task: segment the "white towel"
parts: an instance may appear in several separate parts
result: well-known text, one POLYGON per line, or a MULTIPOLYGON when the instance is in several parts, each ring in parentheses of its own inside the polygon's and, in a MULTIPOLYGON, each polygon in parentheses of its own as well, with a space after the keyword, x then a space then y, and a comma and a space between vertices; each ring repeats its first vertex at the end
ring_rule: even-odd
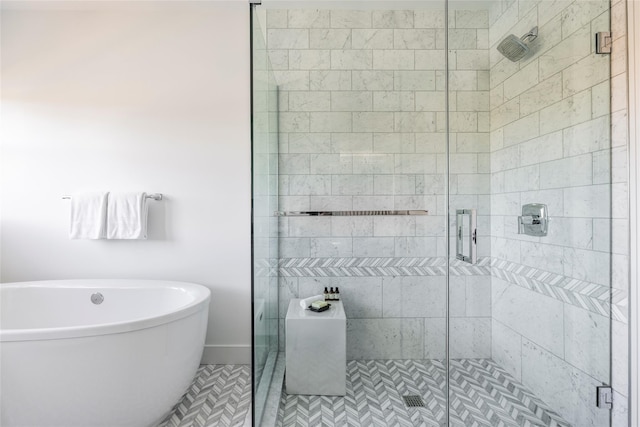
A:
POLYGON ((147 221, 148 207, 146 193, 142 192, 136 193, 110 193, 108 197, 107 212, 107 239, 147 239, 147 221))
POLYGON ((71 195, 70 230, 69 235, 70 239, 102 239, 106 237, 106 219, 108 192, 88 192, 71 195))

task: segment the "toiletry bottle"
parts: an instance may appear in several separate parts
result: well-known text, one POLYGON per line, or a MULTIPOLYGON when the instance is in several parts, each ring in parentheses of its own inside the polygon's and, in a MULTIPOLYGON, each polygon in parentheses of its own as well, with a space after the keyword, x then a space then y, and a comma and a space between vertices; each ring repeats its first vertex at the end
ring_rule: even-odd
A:
POLYGON ((338 301, 340 300, 340 296, 339 289, 337 286, 336 289, 334 296, 334 300, 338 301))
POLYGON ((326 301, 330 300, 330 297, 329 292, 326 286, 324 289, 324 300, 326 301))
POLYGON ((329 297, 332 302, 335 298, 334 297, 334 290, 332 286, 329 291, 329 297))

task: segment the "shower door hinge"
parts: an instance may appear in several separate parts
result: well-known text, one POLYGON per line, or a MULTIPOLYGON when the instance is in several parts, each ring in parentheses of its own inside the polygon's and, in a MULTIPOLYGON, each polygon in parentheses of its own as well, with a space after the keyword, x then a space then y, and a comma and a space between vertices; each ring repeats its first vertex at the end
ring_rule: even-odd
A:
POLYGON ((605 409, 612 409, 613 401, 613 396, 612 387, 607 385, 597 386, 597 396, 596 403, 598 408, 605 409))
POLYGON ((596 35, 596 54, 610 54, 612 50, 612 36, 611 32, 597 32, 596 35))

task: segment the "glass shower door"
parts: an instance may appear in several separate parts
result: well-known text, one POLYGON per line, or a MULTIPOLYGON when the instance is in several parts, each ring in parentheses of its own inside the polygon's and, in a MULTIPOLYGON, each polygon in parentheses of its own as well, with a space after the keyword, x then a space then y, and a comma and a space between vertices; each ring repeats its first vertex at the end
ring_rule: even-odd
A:
POLYGON ((610 383, 611 280, 609 231, 611 226, 610 56, 595 53, 595 33, 610 31, 609 1, 495 2, 486 10, 467 10, 450 1, 448 14, 449 172, 450 259, 449 278, 449 388, 451 425, 470 425, 476 417, 496 422, 514 417, 540 419, 540 425, 609 426, 610 410, 596 407, 596 387, 610 383), (459 255, 456 244, 460 238, 476 248, 476 262, 459 255), (468 226, 472 210, 476 217, 475 228, 468 226))
POLYGON ((252 188, 252 262, 253 342, 253 400, 255 425, 261 419, 278 353, 278 220, 274 213, 278 210, 278 91, 267 54, 263 31, 256 16, 252 16, 252 188))

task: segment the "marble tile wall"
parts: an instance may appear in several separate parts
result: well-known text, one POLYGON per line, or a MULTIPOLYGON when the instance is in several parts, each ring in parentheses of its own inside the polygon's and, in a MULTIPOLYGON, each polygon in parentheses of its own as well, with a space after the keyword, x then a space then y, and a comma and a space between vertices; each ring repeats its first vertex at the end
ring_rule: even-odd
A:
MULTIPOLYGON (((282 218, 280 225, 280 257, 284 262, 310 258, 320 260, 385 258, 395 265, 403 259, 446 259, 445 171, 446 167, 445 17, 443 10, 269 10, 267 17, 267 44, 270 58, 280 89, 279 104, 280 118, 280 210, 353 210, 428 209, 429 217, 368 217, 282 218)), ((325 286, 340 286, 348 317, 348 357, 372 359, 440 357, 444 356, 445 272, 437 276, 387 276, 386 271, 370 272, 365 277, 331 276, 306 272, 303 277, 283 277, 280 284, 283 318, 289 298, 310 296, 321 292, 325 286)), ((490 173, 489 160, 489 36, 487 12, 458 10, 449 15, 450 117, 450 182, 452 209, 479 209, 479 257, 489 256, 490 173)), ((466 275, 451 281, 455 291, 453 357, 490 357, 490 291, 488 275, 466 275)))
MULTIPOLYGON (((624 0, 605 1, 496 1, 488 11, 452 11, 448 19, 450 29, 451 208, 477 208, 479 212, 479 256, 490 260, 492 274, 452 278, 452 357, 491 357, 577 426, 602 425, 608 415, 593 405, 595 385, 611 381, 608 364, 609 338, 613 340, 614 425, 626 425, 626 305, 628 253, 626 101, 624 0), (547 203, 552 220, 548 236, 540 239, 517 234, 517 218, 524 203, 547 203), (520 36, 537 24, 540 36, 531 45, 534 54, 515 64, 505 59, 494 48, 508 33, 520 36), (585 301, 571 297, 571 291, 600 301, 610 296, 597 294, 612 285, 615 307, 611 336, 609 315, 584 306, 585 301), (609 29, 610 18, 614 36, 613 56, 594 55, 593 33, 609 29), (537 288, 546 276, 563 279, 561 287, 537 288), (534 270, 540 281, 509 272, 534 270)), ((430 216, 401 218, 377 217, 281 218, 280 258, 291 265, 311 259, 333 263, 340 259, 384 259, 394 265, 404 258, 446 258, 444 187, 445 156, 444 15, 436 11, 270 11, 267 18, 268 53, 279 84, 280 138, 280 210, 429 209, 430 216)), ((339 286, 347 303, 350 358, 439 358, 444 352, 443 275, 397 275, 368 271, 364 277, 322 273, 322 268, 280 278, 281 318, 289 298, 317 294, 326 286, 339 286)))
POLYGON ((496 270, 492 271, 492 354, 494 359, 574 425, 589 426, 608 425, 608 411, 596 408, 593 398, 597 384, 610 383, 609 348, 613 337, 613 381, 617 392, 615 422, 625 426, 625 346, 627 290, 627 243, 626 144, 623 102, 616 99, 624 90, 624 57, 619 57, 623 50, 624 31, 617 26, 625 2, 615 1, 610 11, 607 1, 521 1, 497 2, 489 12, 491 146, 491 261, 505 261, 540 270, 604 289, 613 286, 616 304, 611 338, 609 313, 599 313, 563 299, 524 288, 496 270), (533 237, 517 234, 517 217, 525 203, 544 203, 548 205, 551 221, 548 237, 533 237), (508 34, 523 35, 537 24, 540 36, 531 44, 533 54, 516 63, 503 58, 494 47, 508 34), (596 55, 593 33, 608 30, 611 16, 614 28, 614 56, 596 55))

